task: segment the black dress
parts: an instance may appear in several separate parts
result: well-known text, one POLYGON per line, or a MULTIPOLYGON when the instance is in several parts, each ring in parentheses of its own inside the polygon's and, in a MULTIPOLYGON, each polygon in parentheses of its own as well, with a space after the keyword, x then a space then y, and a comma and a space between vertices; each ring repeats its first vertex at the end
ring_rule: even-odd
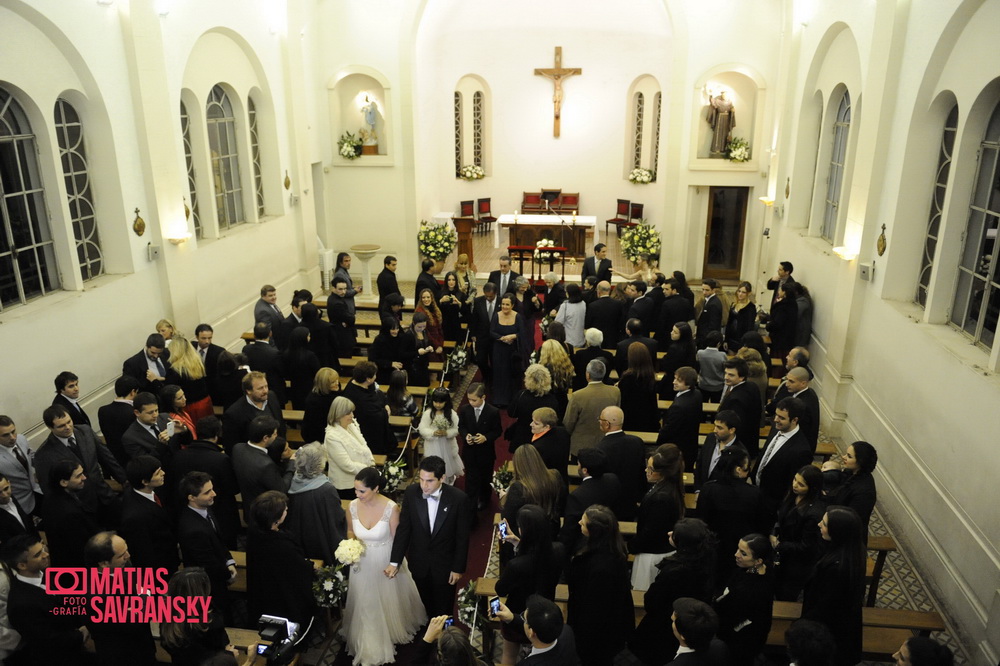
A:
POLYGON ((774 534, 778 539, 776 577, 776 595, 779 600, 796 602, 822 551, 822 540, 818 524, 826 510, 826 503, 820 499, 806 506, 795 506, 795 497, 786 497, 778 511, 774 534))
POLYGON ((844 506, 854 509, 861 519, 865 543, 867 543, 869 521, 875 505, 877 496, 875 482, 871 473, 860 471, 856 472, 831 470, 824 473, 824 486, 826 490, 828 506, 844 506))
POLYGON ((465 339, 460 325, 467 317, 467 297, 465 293, 457 289, 453 291, 443 291, 442 296, 452 296, 446 303, 439 300, 438 304, 442 314, 442 330, 444 340, 448 340, 460 342, 465 339))
POLYGON ((761 512, 760 489, 740 480, 732 479, 710 481, 704 484, 698 496, 697 509, 699 516, 716 535, 718 542, 717 559, 717 580, 721 581, 726 580, 735 565, 733 556, 740 540, 746 535, 757 532, 766 532, 773 521, 773 516, 765 520, 761 512))
POLYGON ((645 495, 639 506, 636 519, 636 535, 628 542, 629 550, 632 554, 644 553, 666 553, 673 549, 669 542, 669 533, 681 515, 682 500, 676 496, 676 492, 661 482, 653 486, 645 495))
POLYGON ((770 571, 763 575, 752 573, 745 569, 739 569, 733 573, 726 587, 715 600, 714 606, 719 618, 718 638, 725 642, 729 651, 729 663, 734 666, 751 666, 766 643, 771 628, 774 596, 774 581, 770 571))
POLYGON ((313 351, 303 350, 294 356, 286 351, 283 357, 284 375, 290 382, 290 389, 287 394, 292 403, 293 409, 299 410, 305 408, 305 401, 313 386, 315 376, 321 366, 317 357, 313 351))
POLYGON ((751 303, 749 303, 737 311, 735 305, 731 306, 725 332, 726 347, 733 353, 739 350, 742 346, 741 340, 743 335, 748 332, 757 330, 757 308, 751 303))
POLYGON ((322 394, 311 391, 306 395, 304 403, 304 413, 301 430, 304 443, 323 442, 325 437, 325 429, 328 423, 329 410, 333 401, 341 393, 333 392, 322 394))
MULTIPOLYGON (((555 591, 565 563, 563 545, 555 541, 547 558, 541 557, 535 554, 518 555, 508 562, 496 584, 496 594, 507 598, 505 604, 514 614, 522 614, 526 607, 527 598, 533 594, 538 594, 550 600, 555 600, 555 591)), ((505 639, 517 642, 527 642, 521 623, 502 623, 501 630, 505 639)))
POLYGON ((164 647, 171 656, 171 663, 180 666, 200 666, 208 658, 224 650, 230 642, 222 614, 213 612, 208 626, 204 632, 192 626, 185 627, 185 639, 181 645, 173 646, 164 642, 164 647))
POLYGON ((657 400, 657 394, 654 390, 655 382, 643 387, 637 380, 636 376, 626 371, 617 385, 621 393, 621 407, 624 413, 624 427, 629 431, 658 432, 660 428, 660 421, 657 400))
POLYGON ((839 559, 821 560, 805 585, 801 618, 822 622, 830 629, 838 650, 835 663, 841 666, 852 666, 862 659, 862 608, 864 593, 863 575, 859 577, 855 584, 851 584, 839 559))
POLYGON ((631 594, 627 560, 606 550, 584 552, 575 556, 568 565, 566 575, 569 591, 567 621, 576 636, 577 649, 582 666, 607 666, 624 647, 635 627, 633 602, 631 594))
MULTIPOLYGON (((377 368, 376 381, 380 384, 388 385, 393 371, 392 362, 400 362, 405 369, 411 364, 415 355, 415 344, 413 336, 401 331, 395 336, 385 333, 380 333, 373 341, 368 352, 368 360, 376 364, 377 368)), ((408 381, 412 381, 412 376, 408 376, 408 381)))
POLYGON ((500 324, 498 315, 494 315, 490 330, 493 341, 492 350, 493 384, 492 397, 495 405, 499 407, 509 405, 523 370, 522 359, 526 359, 531 350, 521 350, 523 325, 524 319, 516 312, 514 324, 508 325, 500 324), (517 341, 512 344, 501 342, 499 338, 512 334, 517 335, 517 341))
POLYGON ((784 359, 794 345, 798 320, 797 302, 789 298, 785 298, 774 303, 770 313, 770 320, 766 327, 771 339, 771 353, 773 357, 784 359))
POLYGON ((415 386, 429 386, 430 382, 429 365, 431 353, 419 354, 417 350, 432 346, 431 342, 426 330, 420 335, 410 330, 400 335, 403 339, 401 343, 401 353, 409 358, 409 363, 407 367, 408 375, 408 385, 415 386))

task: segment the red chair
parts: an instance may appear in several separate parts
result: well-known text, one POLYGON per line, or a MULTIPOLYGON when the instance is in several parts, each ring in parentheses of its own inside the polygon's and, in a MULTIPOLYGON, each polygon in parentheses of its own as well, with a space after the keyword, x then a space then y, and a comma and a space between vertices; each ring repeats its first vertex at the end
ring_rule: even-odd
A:
POLYGON ((617 202, 616 213, 615 217, 606 221, 605 235, 608 236, 608 229, 610 224, 615 224, 618 231, 618 236, 620 237, 620 226, 629 222, 630 202, 627 200, 618 199, 617 202))
POLYGON ((523 192, 523 195, 521 207, 521 212, 525 214, 535 214, 544 210, 544 206, 541 199, 541 192, 523 192))
POLYGON ((558 212, 561 214, 573 214, 574 212, 579 210, 579 203, 580 197, 579 193, 563 193, 560 197, 560 202, 558 208, 558 212))
POLYGON ((491 225, 495 222, 497 218, 491 214, 491 198, 486 198, 484 199, 478 199, 477 205, 478 209, 478 217, 480 226, 485 227, 487 231, 491 228, 491 225))
POLYGON ((619 225, 618 226, 618 236, 621 237, 621 231, 622 227, 629 228, 637 226, 642 222, 642 217, 644 205, 639 203, 631 203, 629 209, 629 220, 619 225))

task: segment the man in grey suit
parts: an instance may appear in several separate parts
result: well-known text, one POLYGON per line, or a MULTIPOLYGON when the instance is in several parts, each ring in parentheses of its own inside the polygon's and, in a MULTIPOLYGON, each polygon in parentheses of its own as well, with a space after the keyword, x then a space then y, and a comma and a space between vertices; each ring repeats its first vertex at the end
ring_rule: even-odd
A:
POLYGON ((621 394, 617 387, 604 385, 603 380, 608 368, 600 359, 593 359, 587 365, 586 370, 587 386, 573 393, 570 397, 564 420, 565 426, 571 437, 571 456, 575 457, 582 448, 595 448, 604 435, 600 427, 599 421, 602 410, 609 406, 620 406, 621 394))
POLYGON ((160 418, 158 402, 153 394, 147 392, 137 393, 133 401, 133 411, 135 419, 122 435, 122 446, 127 456, 132 460, 141 455, 152 455, 165 464, 169 457, 169 442, 171 438, 167 425, 168 419, 160 418))
POLYGON ((256 416, 250 423, 248 433, 248 442, 237 443, 232 450, 233 467, 241 493, 245 514, 254 500, 264 492, 271 490, 287 493, 294 473, 294 452, 285 444, 281 457, 284 468, 280 468, 270 457, 268 447, 274 444, 278 438, 278 422, 269 415, 256 416))
POLYGON ((108 448, 98 440, 92 429, 84 425, 75 425, 65 407, 55 405, 47 408, 43 413, 43 421, 50 430, 50 435, 38 449, 34 458, 36 472, 44 494, 52 492, 47 486, 51 467, 60 460, 72 460, 82 464, 86 478, 83 488, 77 495, 85 508, 95 512, 115 504, 119 495, 106 483, 105 472, 123 485, 127 476, 108 448))
MULTIPOLYGON (((277 301, 277 295, 276 288, 272 285, 267 284, 261 287, 260 292, 261 297, 255 305, 254 310, 254 323, 265 321, 269 323, 272 331, 276 331, 280 329, 284 321, 284 316, 280 308, 276 305, 277 301)), ((272 345, 276 344, 273 338, 269 341, 272 345)))
POLYGON ((25 437, 17 433, 16 425, 9 416, 0 415, 0 471, 10 482, 14 497, 26 513, 35 513, 36 504, 40 504, 42 490, 37 481, 33 461, 34 453, 30 448, 25 437))

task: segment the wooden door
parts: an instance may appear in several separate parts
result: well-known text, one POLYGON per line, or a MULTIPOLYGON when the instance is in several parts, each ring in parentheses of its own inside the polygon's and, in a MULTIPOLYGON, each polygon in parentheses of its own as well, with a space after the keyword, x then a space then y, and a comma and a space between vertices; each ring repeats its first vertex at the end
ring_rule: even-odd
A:
POLYGON ((740 277, 749 188, 745 187, 710 187, 708 214, 705 242, 705 252, 702 276, 719 279, 736 280, 740 277))

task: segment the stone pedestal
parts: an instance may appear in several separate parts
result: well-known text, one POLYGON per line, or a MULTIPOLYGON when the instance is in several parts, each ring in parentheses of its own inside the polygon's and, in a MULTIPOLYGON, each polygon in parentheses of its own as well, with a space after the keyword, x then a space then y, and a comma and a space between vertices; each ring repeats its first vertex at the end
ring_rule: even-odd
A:
POLYGON ((370 261, 381 248, 381 245, 369 244, 358 244, 350 247, 350 252, 362 262, 363 270, 363 293, 361 298, 356 300, 376 301, 377 299, 373 292, 370 265, 370 261))

